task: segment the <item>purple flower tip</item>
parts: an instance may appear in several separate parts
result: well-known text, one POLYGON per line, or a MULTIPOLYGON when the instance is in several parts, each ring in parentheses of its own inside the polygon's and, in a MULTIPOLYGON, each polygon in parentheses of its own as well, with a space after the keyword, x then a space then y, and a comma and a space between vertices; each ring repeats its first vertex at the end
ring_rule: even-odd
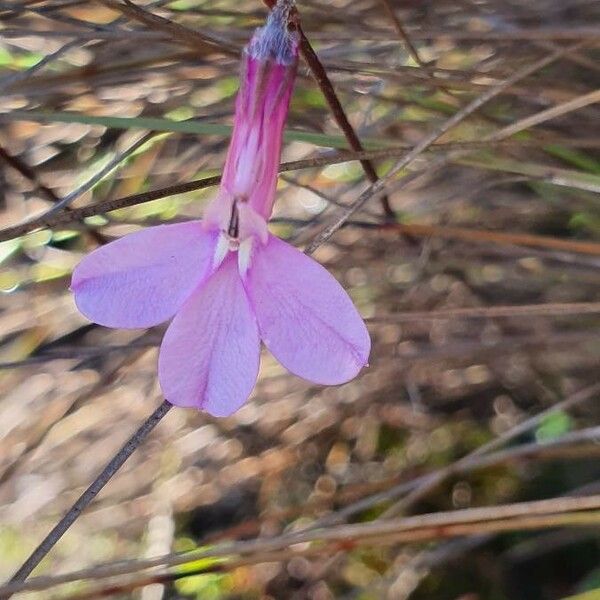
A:
POLYGON ((295 63, 297 57, 298 35, 295 31, 288 31, 288 18, 291 4, 280 2, 270 13, 265 26, 258 29, 249 44, 246 51, 252 58, 264 61, 271 60, 279 64, 288 65, 295 63))

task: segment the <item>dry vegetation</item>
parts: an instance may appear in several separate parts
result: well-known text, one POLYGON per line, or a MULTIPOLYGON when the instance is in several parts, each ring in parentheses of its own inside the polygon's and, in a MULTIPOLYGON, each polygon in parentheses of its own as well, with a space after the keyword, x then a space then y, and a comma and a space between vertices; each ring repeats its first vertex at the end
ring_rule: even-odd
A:
MULTIPOLYGON (((221 421, 193 411, 172 409, 51 551, 35 574, 53 577, 86 568, 66 584, 42 578, 25 598, 204 598, 548 600, 576 595, 581 600, 600 597, 599 339, 600 193, 600 9, 597 2, 582 0, 505 1, 305 0, 298 3, 302 25, 337 93, 343 112, 329 105, 311 74, 321 63, 302 64, 290 116, 274 231, 311 251, 340 278, 368 321, 374 344, 371 366, 355 381, 342 387, 321 389, 289 375, 266 353, 253 399, 233 417, 221 421), (350 151, 339 122, 346 114, 366 152, 350 151), (141 559, 169 555, 150 570, 141 559)), ((85 252, 141 226, 199 217, 221 170, 231 124, 240 48, 267 12, 260 1, 161 0, 133 5, 123 0, 1 0, 0 5, 0 439, 0 575, 10 576, 133 432, 162 401, 156 379, 156 348, 163 331, 117 331, 90 325, 75 310, 68 287, 71 270, 85 252)))

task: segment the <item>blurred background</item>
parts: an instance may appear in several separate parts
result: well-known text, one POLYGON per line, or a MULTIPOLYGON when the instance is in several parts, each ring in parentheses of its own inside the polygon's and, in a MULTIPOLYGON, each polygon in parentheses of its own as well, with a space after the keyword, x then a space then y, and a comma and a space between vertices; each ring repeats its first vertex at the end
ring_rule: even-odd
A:
MULTIPOLYGON (((487 507, 490 516, 500 504, 600 495, 599 365, 600 193, 600 4, 586 0, 503 1, 497 0, 301 0, 300 21, 379 177, 385 176, 411 148, 467 106, 528 65, 534 68, 455 126, 388 180, 388 197, 371 199, 314 253, 353 295, 374 339, 371 364, 353 383, 324 389, 291 376, 264 351, 259 382, 249 402, 231 418, 219 420, 192 410, 172 409, 47 557, 35 574, 55 575, 109 562, 212 547, 217 542, 267 538, 314 525, 377 522, 387 518, 487 507)), ((230 132, 241 48, 268 12, 260 0, 162 0, 158 1, 0 0, 0 308, 0 576, 8 578, 137 427, 162 401, 156 377, 157 348, 164 328, 130 332, 95 327, 78 314, 68 289, 72 267, 90 250, 140 227, 201 217, 222 166, 230 132), (184 189, 169 187, 205 179, 209 182, 184 189)), ((599 512, 580 526, 508 527, 503 533, 476 527, 460 538, 439 530, 420 540, 354 540, 335 545, 303 544, 266 558, 257 552, 236 563, 208 559, 165 570, 158 584, 133 572, 124 579, 80 581, 19 596, 24 598, 257 599, 344 599, 535 600, 600 598, 599 512)), ((272 231, 305 248, 375 180, 355 158, 307 63, 301 60, 282 160, 293 162, 282 175, 272 231)))

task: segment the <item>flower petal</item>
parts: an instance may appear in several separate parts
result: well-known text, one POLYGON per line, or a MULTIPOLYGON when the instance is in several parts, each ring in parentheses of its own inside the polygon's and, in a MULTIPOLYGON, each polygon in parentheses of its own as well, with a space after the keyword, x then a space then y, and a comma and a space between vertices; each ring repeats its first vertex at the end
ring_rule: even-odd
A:
POLYGON ((275 357, 289 370, 295 374, 316 383, 325 384, 339 384, 351 380, 367 362, 370 349, 370 339, 364 323, 348 295, 334 277, 318 263, 286 243, 271 235, 266 245, 257 247, 251 261, 246 280, 246 287, 255 312, 262 340, 275 357))
POLYGON ((204 410, 215 416, 226 416, 232 414, 246 401, 254 386, 258 374, 260 343, 257 325, 239 274, 235 254, 230 254, 202 288, 194 293, 176 316, 167 331, 161 346, 159 360, 159 379, 166 399, 177 406, 194 407, 204 410))
POLYGON ((205 230, 200 220, 186 223, 157 226, 127 235, 96 250, 84 258, 74 270, 71 286, 79 310, 92 321, 109 327, 136 328, 153 326, 171 318, 195 289, 210 272, 217 234, 205 230))

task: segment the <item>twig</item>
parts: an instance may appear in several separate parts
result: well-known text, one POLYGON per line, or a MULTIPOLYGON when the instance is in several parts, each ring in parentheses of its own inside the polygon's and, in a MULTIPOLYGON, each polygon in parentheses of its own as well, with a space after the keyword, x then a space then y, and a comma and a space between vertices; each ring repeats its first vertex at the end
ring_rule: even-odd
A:
POLYGON ((469 318, 527 317, 531 316, 576 315, 600 313, 600 302, 575 302, 573 303, 549 303, 525 305, 475 307, 433 310, 429 311, 408 311, 375 316, 365 319, 369 323, 412 322, 420 320, 452 319, 469 318))
POLYGON ((240 567, 272 562, 282 562, 299 556, 330 555, 331 550, 325 546, 319 547, 311 546, 299 552, 297 549, 289 549, 279 550, 274 553, 258 553, 249 557, 232 560, 216 561, 211 565, 201 566, 195 569, 186 569, 182 572, 172 571, 161 572, 140 577, 133 577, 125 582, 119 582, 86 592, 78 593, 64 597, 63 600, 93 600, 131 592, 137 589, 154 584, 164 584, 174 582, 192 576, 229 572, 240 567))
POLYGON ((119 11, 131 18, 144 24, 153 31, 159 31, 167 33, 171 39, 175 40, 179 44, 184 44, 205 54, 217 52, 229 55, 238 56, 242 49, 230 43, 215 39, 207 34, 190 29, 170 20, 155 14, 137 5, 130 0, 99 0, 106 6, 119 11))
POLYGON ((330 557, 336 553, 343 553, 357 546, 366 544, 370 546, 389 545, 402 541, 406 543, 424 541, 428 539, 452 538, 457 536, 472 535, 471 540, 478 541, 483 536, 488 537, 490 533, 498 533, 513 530, 518 531, 540 529, 559 526, 563 524, 569 526, 585 525, 588 518, 593 525, 599 518, 590 510, 587 514, 583 513, 572 515, 546 517, 542 516, 526 517, 515 517, 490 523, 465 524, 461 526, 452 525, 422 530, 415 534, 386 533, 377 539, 357 537, 346 541, 300 547, 252 554, 247 557, 219 562, 192 570, 187 568, 182 571, 165 571, 134 578, 122 584, 115 584, 87 592, 67 596, 64 600, 90 600, 128 591, 153 583, 164 583, 196 575, 214 573, 230 572, 242 566, 273 562, 279 563, 300 556, 319 556, 330 557), (399 540, 399 535, 405 539, 399 540), (480 533, 485 530, 485 534, 480 533))
MULTIPOLYGON (((566 239, 522 233, 499 232, 466 228, 410 223, 405 224, 400 223, 379 226, 382 228, 421 237, 435 237, 472 242, 495 243, 505 245, 513 245, 540 248, 562 252, 570 252, 600 256, 600 243, 566 239)), ((310 247, 317 246, 324 242, 315 242, 310 247)))
POLYGON ((600 522, 600 495, 584 497, 569 497, 480 508, 474 508, 415 516, 389 521, 378 521, 286 534, 281 536, 229 543, 183 554, 171 554, 151 559, 128 561, 78 571, 56 576, 37 577, 24 584, 14 585, 10 584, 0 588, 0 597, 22 591, 34 591, 70 582, 93 578, 97 579, 135 572, 159 566, 171 566, 182 565, 208 558, 221 558, 250 556, 257 553, 273 553, 272 560, 276 561, 278 551, 297 545, 313 542, 342 543, 346 549, 354 547, 359 540, 372 545, 402 542, 414 542, 494 531, 504 531, 562 526, 582 526, 600 522))
MULTIPOLYGON (((562 27, 542 27, 538 26, 530 28, 514 28, 509 30, 495 31, 478 31, 465 28, 457 29, 426 27, 417 28, 411 31, 411 39, 416 40, 429 40, 441 38, 453 41, 464 41, 468 40, 477 41, 483 40, 488 41, 521 41, 526 40, 531 41, 542 40, 567 41, 584 40, 597 44, 600 37, 600 27, 596 26, 562 27)), ((337 34, 329 31, 325 34, 330 41, 349 40, 351 34, 337 34)), ((361 36, 361 40, 366 41, 374 40, 381 42, 384 38, 380 33, 377 37, 361 36)))
POLYGON ((406 46, 409 54, 415 62, 422 70, 428 79, 432 84, 440 89, 453 99, 456 99, 456 95, 443 83, 436 79, 435 75, 428 68, 428 66, 421 58, 416 47, 400 21, 393 6, 389 0, 379 0, 391 21, 400 39, 406 46))
POLYGON ((81 185, 58 201, 45 213, 40 218, 47 219, 58 213, 64 208, 69 206, 75 200, 83 194, 91 189, 124 161, 154 136, 155 132, 150 132, 143 135, 126 149, 122 152, 118 154, 107 164, 81 185))
MULTIPOLYGON (((383 519, 395 517, 450 477, 473 461, 478 462, 483 455, 502 446, 510 440, 536 426, 548 416, 562 410, 566 410, 595 396, 600 390, 600 383, 579 392, 533 417, 524 421, 511 429, 504 435, 485 444, 452 465, 433 474, 405 498, 388 508, 382 516, 383 519)), ((592 434, 593 438, 600 434, 600 428, 595 428, 598 432, 592 434)))
MULTIPOLYGON (((31 573, 59 540, 101 490, 172 407, 172 405, 165 400, 146 420, 120 450, 116 454, 93 482, 78 499, 64 516, 37 547, 10 580, 10 583, 17 584, 25 581, 31 573)), ((13 592, 0 591, 1 598, 9 598, 13 592)))
MULTIPOLYGON (((350 517, 383 502, 392 500, 412 491, 420 486, 428 486, 432 489, 446 478, 456 473, 462 473, 464 469, 474 468, 478 464, 475 457, 500 447, 539 424, 547 416, 561 410, 567 410, 596 396, 600 391, 600 383, 596 383, 579 391, 562 401, 515 426, 503 434, 472 452, 453 464, 437 471, 408 482, 402 482, 387 490, 362 499, 338 511, 333 515, 325 516, 310 527, 319 527, 343 522, 350 517)), ((490 461, 492 456, 488 456, 486 460, 490 461)), ((520 451, 516 447, 515 452, 520 451)))
POLYGON ((492 138, 495 140, 500 140, 511 136, 530 127, 566 114, 592 104, 600 102, 600 90, 596 90, 559 104, 513 123, 501 129, 493 134, 492 138))
MULTIPOLYGON (((48 228, 66 224, 89 217, 175 195, 212 187, 220 184, 221 176, 217 175, 189 182, 178 184, 115 199, 111 199, 73 210, 70 214, 61 213, 50 216, 44 214, 37 217, 0 230, 0 242, 12 239, 41 228, 48 228)), ((279 170, 284 172, 298 169, 325 166, 359 159, 360 155, 372 155, 371 151, 362 151, 356 159, 351 153, 336 154, 331 157, 324 157, 295 161, 282 164, 279 170)), ((385 157, 378 152, 384 152, 386 157, 390 157, 388 149, 383 151, 375 151, 377 157, 385 157)), ((395 149, 396 154, 405 152, 407 148, 395 149)))
POLYGON ((390 0, 380 0, 383 7, 393 24, 399 37, 405 44, 410 55, 418 66, 425 69, 427 66, 421 59, 417 49, 406 32, 395 12, 394 8, 391 4, 390 0))
POLYGON ((375 183, 362 193, 354 203, 340 215, 338 219, 317 236, 307 248, 305 253, 310 254, 331 237, 351 216, 362 208, 368 201, 382 193, 386 184, 434 143, 438 139, 493 98, 515 83, 554 62, 566 54, 582 47, 583 43, 579 42, 561 49, 531 64, 516 71, 513 75, 476 98, 465 107, 453 115, 434 131, 428 135, 420 142, 397 163, 386 176, 375 183))
MULTIPOLYGON (((308 66, 330 109, 334 119, 346 138, 353 151, 362 151, 363 147, 358 136, 349 121, 339 99, 324 67, 305 34, 300 24, 297 11, 292 23, 300 35, 300 54, 308 66)), ((371 161, 367 159, 358 159, 370 183, 378 182, 379 178, 371 161)), ((387 196, 383 195, 380 200, 386 219, 392 222, 395 218, 395 214, 389 203, 387 196)), ((271 10, 276 3, 276 0, 262 0, 271 10)))
POLYGON ((48 200, 53 203, 58 203, 60 199, 53 190, 40 181, 35 171, 24 162, 11 154, 4 148, 0 145, 0 159, 4 161, 34 185, 37 190, 48 200))
MULTIPOLYGON (((83 194, 92 188, 122 162, 155 135, 153 131, 145 134, 124 151, 116 156, 106 165, 80 186, 62 198, 57 198, 55 194, 49 189, 53 199, 56 198, 54 205, 41 215, 36 216, 17 225, 0 230, 0 241, 11 239, 37 229, 41 226, 53 226, 58 224, 79 221, 93 214, 86 211, 89 207, 83 207, 83 209, 73 209, 69 206, 83 194)), ((115 208, 119 208, 117 201, 115 208)))
MULTIPOLYGON (((40 181, 35 171, 24 162, 18 158, 10 154, 7 150, 0 146, 0 158, 8 164, 34 185, 39 192, 55 205, 62 201, 53 190, 40 181)), ((104 236, 96 230, 86 227, 86 231, 93 240, 99 244, 103 244, 105 240, 104 236)), ((65 206, 66 214, 72 214, 72 210, 70 206, 65 206)), ((32 221, 25 221, 24 225, 32 221)))
MULTIPOLYGON (((216 186, 220 183, 220 175, 178 184, 119 198, 106 200, 85 207, 74 209, 69 214, 61 213, 49 217, 42 215, 0 230, 0 242, 15 238, 40 228, 60 226, 92 216, 174 195, 216 186)), ((310 168, 314 168, 358 160, 362 158, 392 158, 404 155, 410 147, 404 146, 375 150, 365 150, 358 152, 345 151, 332 153, 325 156, 282 163, 279 170, 283 172, 310 168)), ((436 142, 430 147, 437 149, 475 149, 489 146, 489 142, 467 141, 447 143, 436 142)), ((588 139, 586 140, 551 140, 546 142, 572 146, 596 148, 600 146, 600 139, 588 139)), ((529 144, 520 142, 498 142, 501 147, 526 146, 529 144)))
MULTIPOLYGON (((474 229, 412 223, 377 224, 350 221, 346 221, 340 225, 355 226, 374 230, 395 231, 415 237, 437 237, 442 239, 457 240, 474 243, 492 243, 500 245, 521 246, 595 256, 600 256, 600 243, 588 241, 573 240, 521 233, 506 233, 474 229)), ((51 227, 67 224, 77 220, 164 197, 165 189, 172 195, 213 186, 219 183, 221 177, 215 176, 200 180, 172 186, 159 190, 137 194, 116 199, 110 199, 90 206, 74 209, 69 213, 59 213, 48 218, 36 220, 33 227, 31 222, 6 228, 0 232, 0 242, 17 237, 42 226, 51 227)), ((283 222, 304 225, 308 222, 284 218, 283 222)), ((275 222, 282 219, 272 219, 275 222)))
POLYGON ((220 181, 220 175, 199 180, 171 186, 157 190, 137 194, 115 199, 110 199, 94 204, 74 209, 69 213, 62 212, 50 215, 45 214, 30 220, 4 229, 0 231, 0 241, 6 241, 43 227, 53 227, 70 223, 76 220, 80 220, 107 212, 147 202, 168 196, 174 195, 218 185, 220 181))
POLYGON ((17 83, 25 80, 29 78, 46 65, 55 60, 74 47, 81 47, 81 43, 80 40, 73 40, 68 42, 52 53, 44 57, 35 64, 27 69, 23 71, 7 76, 0 80, 0 92, 4 92, 5 89, 10 87, 17 83))

